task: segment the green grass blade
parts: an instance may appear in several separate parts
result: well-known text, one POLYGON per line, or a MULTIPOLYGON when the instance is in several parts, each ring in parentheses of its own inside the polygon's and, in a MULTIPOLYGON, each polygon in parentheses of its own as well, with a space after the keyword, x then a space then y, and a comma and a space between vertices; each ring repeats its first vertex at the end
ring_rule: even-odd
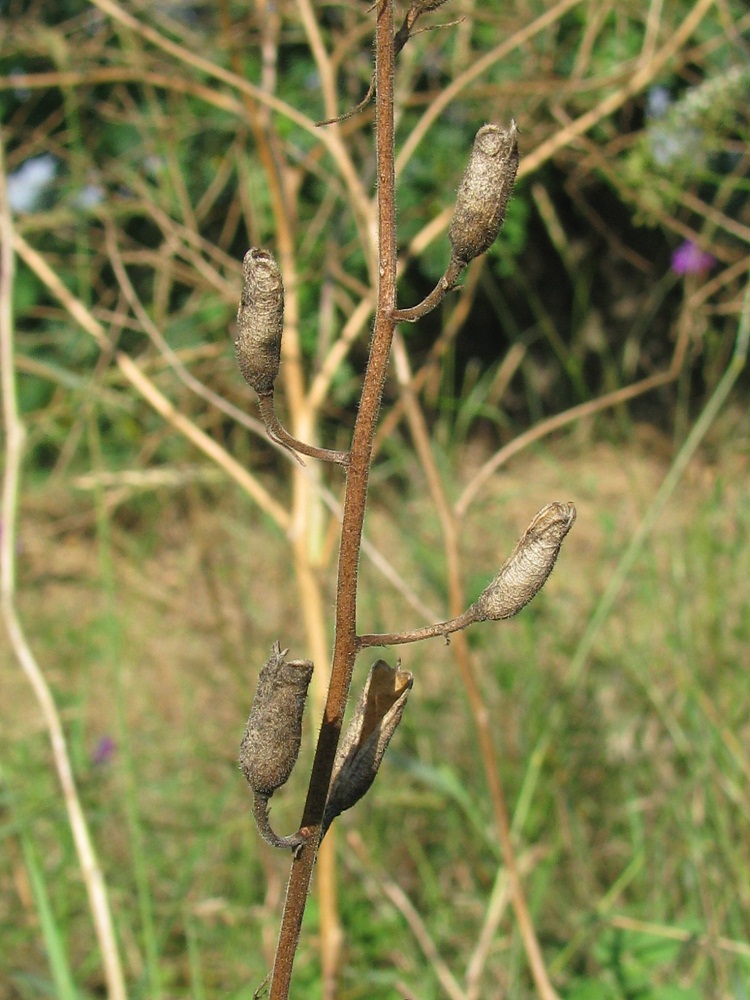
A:
POLYGON ((42 870, 39 865, 30 838, 21 830, 20 840, 33 895, 52 975, 55 985, 55 996, 60 1000, 79 1000, 79 994, 75 986, 68 960, 64 940, 52 909, 42 870))

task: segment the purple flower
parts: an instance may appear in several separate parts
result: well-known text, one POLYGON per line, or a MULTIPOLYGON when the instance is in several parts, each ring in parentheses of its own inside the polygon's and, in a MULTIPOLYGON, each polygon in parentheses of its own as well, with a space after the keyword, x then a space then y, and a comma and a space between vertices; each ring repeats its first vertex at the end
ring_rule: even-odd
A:
POLYGON ((92 755, 92 762, 95 766, 102 767, 108 764, 114 755, 116 748, 116 744, 112 737, 108 735, 103 735, 98 741, 92 755))
POLYGON ((695 274, 702 274, 709 270, 716 262, 715 258, 710 254, 702 250, 692 241, 684 241, 673 253, 671 259, 671 269, 676 275, 695 274))

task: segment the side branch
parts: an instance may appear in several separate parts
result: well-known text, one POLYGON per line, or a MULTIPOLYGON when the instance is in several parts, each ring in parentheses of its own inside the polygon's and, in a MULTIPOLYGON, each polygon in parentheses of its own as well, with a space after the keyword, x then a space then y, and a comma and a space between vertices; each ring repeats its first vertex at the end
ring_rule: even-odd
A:
POLYGON ((450 634, 462 630, 474 623, 489 620, 503 620, 514 616, 530 602, 544 585, 554 567, 562 542, 575 521, 576 511, 572 503, 553 502, 547 505, 537 513, 497 575, 479 596, 478 600, 459 616, 448 621, 414 630, 397 633, 370 634, 357 637, 357 648, 402 644, 439 636, 447 639, 450 634))

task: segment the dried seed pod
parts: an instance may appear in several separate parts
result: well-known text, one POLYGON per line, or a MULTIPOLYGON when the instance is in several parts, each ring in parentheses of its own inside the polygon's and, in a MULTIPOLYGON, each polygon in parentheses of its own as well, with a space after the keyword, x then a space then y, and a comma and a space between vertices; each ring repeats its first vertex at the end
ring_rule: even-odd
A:
POLYGON ((334 818, 360 800, 373 783, 390 740, 400 722, 413 680, 412 674, 398 667, 392 668, 384 660, 378 660, 371 669, 365 687, 338 748, 333 770, 333 774, 322 826, 323 836, 334 818))
POLYGON ((245 380, 260 395, 266 395, 272 392, 274 383, 279 371, 284 308, 284 293, 281 272, 272 254, 267 250, 252 248, 246 254, 243 261, 243 288, 237 316, 237 338, 235 342, 235 350, 240 369, 245 380))
POLYGON ((487 250, 495 240, 504 221, 506 209, 514 185, 519 159, 516 122, 512 120, 507 130, 496 124, 485 124, 477 133, 469 162, 458 190, 454 215, 448 234, 451 243, 453 259, 464 265, 487 250))
POLYGON ((299 753, 302 731, 302 719, 307 691, 313 670, 313 662, 305 660, 287 661, 278 641, 273 647, 271 656, 262 667, 257 688, 240 751, 240 766, 252 790, 258 795, 268 798, 288 780, 299 753))
POLYGON ((476 621, 505 619, 513 616, 529 603, 542 587, 553 569, 563 540, 575 521, 576 511, 573 504, 556 502, 548 505, 538 512, 496 577, 482 593, 472 609, 476 612, 476 621))

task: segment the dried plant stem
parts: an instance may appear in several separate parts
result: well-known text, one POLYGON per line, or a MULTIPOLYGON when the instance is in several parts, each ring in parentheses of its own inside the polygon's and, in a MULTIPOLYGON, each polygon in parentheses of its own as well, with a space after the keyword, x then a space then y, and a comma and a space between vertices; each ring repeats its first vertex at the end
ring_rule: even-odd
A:
MULTIPOLYGON (((502 917, 511 901, 507 868, 503 865, 499 865, 494 885, 489 897, 482 926, 477 938, 476 945, 466 968, 465 979, 465 994, 463 1000, 479 1000, 482 996, 482 975, 488 958, 491 953, 502 917)), ((520 876, 527 876, 544 856, 546 850, 537 846, 528 849, 517 858, 517 865, 520 876)))
MULTIPOLYGON (((611 93, 594 107, 556 132, 534 149, 525 153, 518 170, 518 179, 532 173, 562 149, 576 142, 598 123, 624 105, 633 95, 644 91, 653 80, 658 78, 665 65, 676 57, 680 66, 689 58, 689 52, 680 51, 714 4, 714 0, 699 0, 678 29, 650 59, 642 58, 636 72, 629 76, 626 83, 611 93)), ((559 0, 561 1, 475 62, 441 91, 429 105, 425 112, 400 149, 396 164, 397 176, 404 170, 419 144, 443 111, 468 85, 509 54, 525 44, 538 33, 561 19, 566 12, 579 4, 581 0, 559 0)), ((404 259, 416 257, 446 229, 451 219, 453 208, 447 208, 433 218, 413 238, 404 254, 404 259)))
MULTIPOLYGON (((480 753, 493 806, 503 859, 507 870, 511 900, 529 965, 539 996, 544 1000, 559 1000, 550 982, 520 879, 511 832, 508 810, 500 779, 488 714, 476 677, 466 636, 459 630, 452 645, 453 655, 459 669, 477 731, 480 753)), ((462 616, 459 609, 465 606, 465 588, 463 584, 459 546, 458 520, 446 497, 432 451, 426 421, 411 386, 411 373, 407 355, 402 343, 397 343, 395 349, 396 372, 401 385, 405 411, 419 459, 426 476, 442 529, 447 561, 450 609, 456 614, 456 621, 462 616)))
POLYGON ((193 81, 181 78, 176 75, 151 71, 139 65, 133 67, 109 66, 92 69, 52 71, 33 73, 22 73, 0 77, 0 92, 20 87, 33 90, 45 90, 57 88, 71 88, 111 83, 138 83, 182 94, 188 94, 200 99, 209 105, 235 115, 242 112, 242 105, 231 95, 193 81))
MULTIPOLYGON (((280 528, 296 540, 301 537, 298 531, 292 529, 289 514, 275 502, 257 480, 216 442, 176 409, 163 395, 143 370, 127 357, 120 355, 118 361, 122 373, 138 392, 181 433, 189 439, 210 459, 227 473, 265 512, 270 514, 280 528)), ((255 433, 261 435, 265 434, 263 425, 229 404, 192 377, 165 343, 155 326, 146 317, 123 268, 119 267, 121 259, 117 250, 111 258, 124 292, 149 337, 153 340, 178 378, 193 391, 255 433)), ((104 327, 83 303, 70 292, 44 258, 18 233, 13 232, 13 248, 51 293, 102 349, 109 349, 104 327)), ((363 551, 379 571, 417 612, 427 619, 437 617, 405 583, 393 567, 378 550, 365 540, 363 544, 363 551)), ((324 608, 318 591, 317 602, 312 602, 311 596, 318 584, 304 552, 298 565, 307 565, 307 578, 315 584, 300 590, 303 607, 324 608)), ((321 609, 318 625, 310 642, 313 661, 323 664, 329 661, 329 655, 321 655, 318 636, 325 635, 325 615, 321 609)), ((303 473, 304 481, 318 489, 326 505, 339 521, 343 518, 340 506, 331 493, 318 483, 310 483, 310 473, 303 473)), ((301 494, 295 506, 309 511, 309 499, 301 494)), ((293 461, 285 448, 279 453, 293 461)), ((330 833, 323 846, 332 841, 330 833)))
POLYGON ((570 126, 557 132, 524 159, 525 172, 531 172, 556 152, 618 109, 631 97, 645 90, 652 81, 658 77, 666 63, 679 52, 715 3, 715 0, 698 0, 678 28, 658 51, 642 62, 638 69, 628 78, 627 83, 609 95, 593 108, 572 122, 570 126))
MULTIPOLYGON (((324 666, 331 662, 331 654, 327 629, 327 603, 321 589, 321 577, 314 559, 320 547, 314 533, 321 521, 314 515, 319 500, 313 489, 316 484, 311 478, 319 469, 312 468, 309 475, 295 475, 295 490, 293 523, 301 525, 301 531, 291 530, 291 540, 294 556, 294 572, 310 655, 319 668, 314 673, 311 687, 313 712, 310 717, 311 725, 317 725, 317 720, 321 717, 326 696, 328 677, 324 666)), ((338 914, 335 829, 320 846, 316 860, 321 974, 323 986, 323 1000, 327 1000, 335 984, 343 935, 338 914)))
POLYGON ((449 1000, 464 1000, 464 991, 440 953, 425 924, 414 905, 403 890, 394 881, 379 873, 374 872, 375 866, 364 841, 358 833, 352 832, 347 837, 348 843, 355 853, 362 867, 363 874, 367 873, 376 885, 379 891, 403 917, 420 949, 449 1000))
POLYGON ((50 740, 70 826, 88 898, 89 906, 102 959, 109 1000, 127 1000, 126 987, 105 883, 79 799, 62 724, 50 689, 27 641, 15 605, 15 574, 16 528, 24 429, 19 415, 15 382, 12 295, 14 275, 14 232, 5 184, 5 170, 3 144, 0 138, 0 349, 3 409, 6 443, 2 503, 2 537, 0 541, 0 603, 11 646, 40 706, 50 740))
POLYGON ((265 513, 283 530, 289 529, 290 519, 287 512, 250 473, 216 442, 174 406, 136 364, 125 354, 117 352, 116 363, 125 377, 163 418, 169 422, 240 485, 265 513))
POLYGON ((533 21, 502 41, 498 46, 470 64, 469 68, 454 79, 431 100, 424 113, 401 147, 396 162, 396 173, 400 175, 431 127, 453 100, 473 82, 516 50, 521 48, 537 35, 559 21, 567 11, 580 4, 582 0, 561 0, 533 21))
POLYGON ((395 203, 393 98, 393 19, 392 0, 383 0, 377 10, 376 47, 378 218, 379 281, 374 331, 352 443, 350 465, 347 472, 337 583, 334 648, 330 686, 314 760, 301 826, 308 829, 310 838, 292 863, 270 988, 270 1000, 288 1000, 293 963, 320 836, 322 818, 356 655, 356 623, 357 575, 375 425, 381 402, 394 328, 392 314, 395 304, 396 274, 395 203))
MULTIPOLYGON (((314 492, 312 479, 297 468, 293 477, 293 541, 295 574, 304 614, 307 639, 319 665, 330 662, 325 606, 311 559, 320 546, 318 538, 320 497, 314 492)), ((331 1000, 335 996, 340 950, 343 937, 338 913, 335 844, 335 835, 317 848, 317 889, 320 927, 319 946, 323 1000, 331 1000)), ((287 334, 294 323, 294 383, 287 380, 288 364, 284 369, 284 384, 295 437, 314 441, 318 416, 326 394, 313 401, 312 387, 308 385, 306 397, 303 390, 299 337, 297 281, 289 281, 288 269, 295 262, 293 245, 281 257, 293 308, 288 315, 287 334)), ((322 38, 310 0, 298 0, 298 8, 307 38, 318 68, 326 106, 336 107, 335 85, 336 74, 322 38)), ((374 247, 366 239, 370 215, 369 201, 360 186, 360 211, 355 218, 370 267, 374 273, 374 247)), ((358 183, 357 174, 337 126, 326 133, 326 138, 335 142, 341 170, 351 178, 350 184, 358 183)), ((313 703, 316 718, 320 718, 326 698, 323 671, 319 670, 313 682, 313 703)), ((349 464, 349 454, 324 450, 319 457, 345 466, 349 464)), ((279 439, 283 441, 284 428, 276 427, 282 432, 279 439)), ((317 484, 318 469, 312 471, 317 484)))
POLYGON ((672 464, 654 499, 630 541, 608 583, 590 619, 569 667, 569 684, 576 683, 584 670, 600 629, 608 617, 635 562, 676 488, 690 461, 712 425, 735 383, 747 365, 750 348, 750 280, 746 287, 732 358, 713 392, 672 464))
MULTIPOLYGON (((267 106, 260 105, 245 92, 243 98, 271 193, 277 245, 287 290, 286 303, 287 326, 282 347, 284 361, 283 376, 286 399, 296 437, 292 438, 276 420, 272 405, 265 415, 262 399, 259 406, 269 435, 297 459, 297 451, 306 451, 298 438, 314 428, 315 417, 325 396, 316 401, 305 394, 297 323, 299 304, 293 224, 296 217, 287 176, 283 171, 278 136, 272 129, 267 106)), ((293 479, 292 524, 291 536, 294 555, 294 573, 304 619, 305 631, 314 662, 322 664, 330 661, 325 626, 324 604, 310 556, 315 544, 311 537, 319 520, 314 513, 320 501, 314 489, 320 483, 298 470, 293 479)), ((321 847, 318 856, 321 967, 324 984, 334 983, 342 934, 337 915, 334 840, 333 835, 321 847)), ((229 44, 233 68, 238 78, 242 77, 242 61, 227 3, 220 6, 225 36, 229 44)), ((320 669, 313 677, 312 700, 317 713, 322 708, 324 696, 320 669)), ((321 454, 305 453, 346 464, 348 456, 322 449, 321 454)), ((275 38, 269 26, 265 46, 272 56, 276 57, 275 38)), ((264 78, 267 92, 275 75, 269 71, 264 78)), ((270 25, 267 11, 263 16, 264 26, 270 25)), ((330 992, 325 984, 324 996, 330 992)))
MULTIPOLYGON (((448 315, 444 318, 441 331, 428 353, 424 363, 413 375, 410 383, 415 393, 420 393, 426 383, 439 372, 439 363, 458 333, 470 312, 474 302, 483 263, 480 259, 473 262, 467 270, 467 279, 461 287, 461 293, 448 315)), ((402 419, 404 412, 404 400, 401 396, 390 408, 380 423, 376 434, 375 449, 376 455, 383 442, 389 439, 402 419)), ((502 380, 502 374, 510 367, 509 360, 517 356, 520 345, 513 345, 501 366, 498 376, 502 380)), ((395 345, 404 339, 398 328, 394 338, 395 345)), ((502 395, 495 390, 497 400, 502 395)), ((512 367, 514 371, 521 359, 512 367)))

